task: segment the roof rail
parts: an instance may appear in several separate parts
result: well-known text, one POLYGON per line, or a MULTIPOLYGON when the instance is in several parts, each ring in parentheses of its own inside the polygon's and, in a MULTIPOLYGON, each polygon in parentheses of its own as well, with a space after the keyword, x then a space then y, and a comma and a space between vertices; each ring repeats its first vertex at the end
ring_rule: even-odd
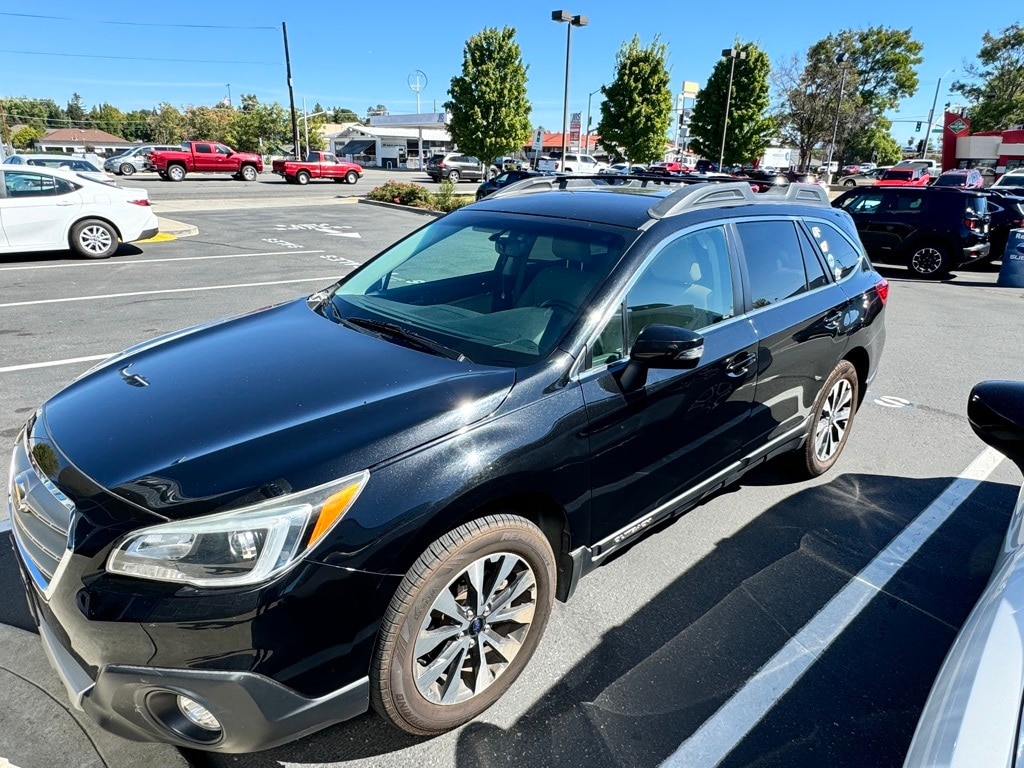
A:
POLYGON ((682 184, 693 185, 697 180, 678 177, 644 176, 617 174, 576 175, 560 174, 529 177, 513 183, 489 195, 487 199, 491 199, 525 193, 560 190, 571 188, 593 188, 616 187, 644 188, 662 186, 667 184, 676 185, 682 184))
POLYGON ((787 201, 806 204, 832 206, 827 190, 817 184, 794 182, 785 187, 773 187, 763 194, 769 198, 783 197, 787 201))
POLYGON ((678 214, 684 210, 702 206, 711 206, 758 202, 758 196, 747 182, 710 182, 698 183, 686 188, 677 190, 651 207, 648 212, 654 218, 659 219, 678 214))

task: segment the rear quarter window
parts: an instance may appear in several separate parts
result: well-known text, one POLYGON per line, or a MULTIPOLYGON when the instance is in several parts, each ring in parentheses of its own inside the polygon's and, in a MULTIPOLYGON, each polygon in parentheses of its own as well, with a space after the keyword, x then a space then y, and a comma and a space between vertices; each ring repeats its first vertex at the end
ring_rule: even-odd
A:
POLYGON ((824 258, 829 269, 837 281, 846 277, 855 271, 861 260, 861 254, 835 226, 825 222, 809 222, 808 228, 813 240, 824 258))

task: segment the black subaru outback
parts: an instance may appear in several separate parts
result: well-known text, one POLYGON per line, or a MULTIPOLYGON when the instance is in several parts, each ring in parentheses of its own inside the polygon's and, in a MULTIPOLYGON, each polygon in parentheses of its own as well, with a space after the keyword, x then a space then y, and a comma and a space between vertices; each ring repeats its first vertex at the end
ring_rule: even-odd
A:
POLYGON ((10 474, 10 503, 15 545, 43 643, 74 704, 119 735, 231 753, 276 745, 373 708, 399 727, 415 734, 437 734, 479 715, 511 685, 535 651, 556 600, 569 600, 582 576, 665 520, 684 512, 760 463, 783 453, 804 476, 820 475, 836 463, 882 352, 888 285, 869 264, 849 215, 830 207, 822 189, 796 184, 779 193, 754 194, 747 183, 688 184, 602 177, 532 177, 419 229, 333 285, 293 302, 167 335, 108 359, 41 406, 16 442, 10 474))

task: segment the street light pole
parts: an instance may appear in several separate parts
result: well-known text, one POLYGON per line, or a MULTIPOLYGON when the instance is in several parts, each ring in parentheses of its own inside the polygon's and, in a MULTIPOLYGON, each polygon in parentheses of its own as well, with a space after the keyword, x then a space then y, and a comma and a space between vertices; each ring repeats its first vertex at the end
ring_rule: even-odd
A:
POLYGON ((927 153, 928 144, 931 134, 935 110, 942 81, 945 76, 956 70, 952 68, 943 73, 938 80, 929 115, 924 143, 922 147, 921 158, 925 158, 927 153))
POLYGON ((591 100, 593 95, 601 90, 604 87, 602 86, 588 94, 587 118, 585 140, 585 153, 590 154, 589 138, 591 122, 591 100))
POLYGON ((721 172, 724 164, 724 155, 731 100, 735 62, 737 58, 742 59, 746 59, 746 52, 735 48, 722 49, 722 56, 727 57, 731 59, 729 80, 725 113, 721 143, 718 171, 721 172))
POLYGON ((551 11, 551 19, 556 22, 568 22, 567 37, 563 117, 561 151, 561 166, 564 170, 567 139, 568 115, 569 87, 571 40, 571 34, 573 26, 585 27, 588 23, 588 17, 580 15, 574 15, 564 10, 551 11))
POLYGON ((832 164, 837 135, 839 121, 847 71, 846 63, 850 60, 850 54, 845 51, 836 56, 835 62, 841 67, 841 79, 833 132, 827 161, 825 178, 826 184, 830 185, 832 178, 832 164))

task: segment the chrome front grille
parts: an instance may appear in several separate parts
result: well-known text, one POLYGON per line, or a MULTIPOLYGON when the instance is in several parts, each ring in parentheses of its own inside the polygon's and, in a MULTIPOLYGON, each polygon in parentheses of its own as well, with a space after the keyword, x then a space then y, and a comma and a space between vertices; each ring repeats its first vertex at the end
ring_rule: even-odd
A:
POLYGON ((19 441, 12 460, 9 508, 14 539, 22 559, 37 586, 46 593, 57 575, 68 549, 68 540, 74 505, 42 472, 33 460, 24 441, 19 441))

